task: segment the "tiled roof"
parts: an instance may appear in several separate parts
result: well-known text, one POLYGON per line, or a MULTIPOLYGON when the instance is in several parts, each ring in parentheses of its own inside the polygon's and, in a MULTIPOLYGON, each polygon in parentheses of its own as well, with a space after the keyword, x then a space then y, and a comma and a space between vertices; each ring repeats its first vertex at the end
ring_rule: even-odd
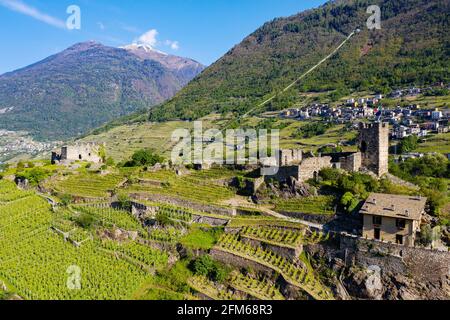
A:
POLYGON ((425 208, 427 198, 422 197, 385 194, 372 193, 365 202, 360 212, 363 214, 383 216, 413 220, 420 220, 425 208))

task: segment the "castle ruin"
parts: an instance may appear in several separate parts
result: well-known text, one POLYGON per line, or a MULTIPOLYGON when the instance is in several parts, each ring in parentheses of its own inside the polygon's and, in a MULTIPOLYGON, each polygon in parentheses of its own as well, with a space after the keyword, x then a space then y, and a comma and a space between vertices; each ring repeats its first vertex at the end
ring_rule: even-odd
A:
POLYGON ((363 170, 369 171, 380 177, 388 173, 389 133, 389 125, 386 123, 379 123, 365 124, 363 123, 359 125, 358 146, 359 152, 344 152, 338 153, 322 154, 317 157, 303 155, 302 150, 294 150, 288 149, 280 150, 278 162, 279 168, 277 173, 268 177, 283 182, 288 181, 292 178, 301 182, 317 177, 319 172, 323 169, 328 168, 335 168, 344 170, 350 172, 357 172, 363 170))
POLYGON ((52 152, 52 156, 51 160, 53 164, 58 163, 70 163, 76 161, 85 161, 95 163, 102 163, 103 160, 100 154, 101 150, 104 146, 103 144, 91 143, 82 143, 73 145, 61 147, 60 152, 52 152))
POLYGON ((362 166, 380 177, 388 173, 389 140, 389 125, 386 123, 373 123, 369 124, 361 123, 359 129, 358 145, 362 156, 362 166))

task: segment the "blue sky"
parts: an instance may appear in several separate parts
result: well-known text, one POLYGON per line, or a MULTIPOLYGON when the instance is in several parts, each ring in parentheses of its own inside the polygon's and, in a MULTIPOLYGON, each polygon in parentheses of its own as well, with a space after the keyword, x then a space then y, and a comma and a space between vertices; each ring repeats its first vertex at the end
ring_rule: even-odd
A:
POLYGON ((61 51, 77 42, 93 40, 112 46, 122 46, 136 41, 145 42, 162 51, 195 59, 205 64, 211 64, 265 22, 277 17, 292 15, 304 10, 322 5, 326 0, 110 0, 0 0, 0 41, 2 45, 0 52, 0 74, 26 66, 61 51), (64 26, 69 15, 65 12, 70 5, 77 5, 81 10, 81 30, 69 30, 64 26))

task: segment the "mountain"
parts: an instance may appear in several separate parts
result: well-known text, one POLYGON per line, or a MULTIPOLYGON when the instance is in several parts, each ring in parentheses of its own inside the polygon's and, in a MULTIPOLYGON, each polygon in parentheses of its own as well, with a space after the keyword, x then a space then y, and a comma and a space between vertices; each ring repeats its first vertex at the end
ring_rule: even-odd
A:
POLYGON ((173 99, 151 110, 150 120, 195 119, 214 112, 224 113, 231 112, 243 114, 274 94, 279 92, 333 51, 351 33, 360 27, 361 32, 352 37, 333 57, 297 84, 270 103, 266 107, 273 110, 287 107, 297 102, 301 92, 330 92, 331 97, 336 98, 347 95, 351 91, 387 92, 393 88, 434 83, 438 81, 448 82, 450 65, 449 54, 449 24, 450 0, 341 0, 330 2, 316 9, 306 11, 287 18, 279 18, 267 23, 243 40, 176 95, 173 99), (379 5, 382 14, 381 30, 368 30, 365 23, 368 19, 367 8, 372 5, 379 5))
POLYGON ((122 48, 134 54, 138 57, 143 60, 153 60, 158 62, 173 72, 182 83, 184 85, 191 81, 191 80, 205 69, 205 66, 194 60, 177 56, 167 54, 163 52, 156 50, 151 47, 147 45, 141 44, 131 44, 122 48))
POLYGON ((203 66, 191 60, 167 55, 162 58, 163 54, 149 51, 147 56, 139 56, 132 50, 110 47, 94 42, 86 42, 77 44, 61 52, 22 69, 0 76, 0 127, 12 131, 27 131, 35 138, 45 140, 60 140, 77 136, 108 121, 163 102, 172 97, 190 80, 203 70, 203 66))

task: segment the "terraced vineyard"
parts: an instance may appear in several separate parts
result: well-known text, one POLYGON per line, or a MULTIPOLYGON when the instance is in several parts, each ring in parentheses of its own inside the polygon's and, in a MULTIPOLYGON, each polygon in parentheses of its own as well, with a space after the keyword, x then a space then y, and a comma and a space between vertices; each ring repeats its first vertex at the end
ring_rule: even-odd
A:
POLYGON ((118 254, 124 251, 135 258, 144 259, 143 262, 160 269, 165 266, 167 257, 162 253, 139 245, 129 244, 125 245, 121 248, 111 248, 111 253, 106 252, 94 241, 87 241, 80 247, 76 247, 63 239, 59 233, 52 231, 51 227, 57 227, 64 232, 69 232, 70 236, 79 240, 85 237, 84 230, 77 228, 72 222, 64 220, 68 212, 62 210, 54 214, 45 200, 35 195, 17 190, 14 184, 4 181, 0 181, 1 195, 15 193, 18 199, 0 204, 0 279, 9 284, 10 288, 22 297, 28 299, 126 299, 131 298, 133 294, 150 275, 135 264, 121 258, 118 254), (76 270, 81 270, 80 279, 81 288, 73 290, 68 285, 74 277, 76 270))
POLYGON ((317 196, 315 197, 306 197, 297 199, 289 200, 277 200, 275 203, 275 211, 280 212, 300 213, 309 214, 317 214, 330 215, 334 214, 335 198, 331 196, 317 196))
POLYGON ((129 212, 122 210, 118 210, 108 207, 98 207, 94 205, 74 205, 72 207, 75 212, 82 214, 86 214, 92 216, 96 220, 100 222, 103 226, 110 227, 117 227, 129 231, 138 231, 142 234, 145 234, 146 232, 139 221, 132 216, 131 216, 129 212))
POLYGON ((166 205, 160 205, 157 212, 159 216, 160 215, 166 216, 168 218, 177 221, 187 222, 191 222, 192 220, 192 211, 185 209, 180 208, 166 205))
POLYGON ((109 192, 115 189, 124 178, 122 175, 116 174, 101 175, 94 173, 79 173, 81 174, 71 175, 64 179, 54 182, 48 187, 61 194, 68 194, 74 196, 92 198, 104 198, 109 196, 109 192))
POLYGON ((237 300, 237 297, 231 293, 227 291, 222 290, 218 290, 215 283, 203 276, 195 276, 188 279, 188 284, 192 289, 205 295, 212 299, 217 300, 237 300))
POLYGON ((298 247, 302 242, 304 230, 294 230, 282 228, 266 227, 254 227, 246 226, 241 229, 241 235, 249 238, 266 242, 271 243, 282 246, 294 248, 298 247))
POLYGON ((124 255, 128 258, 133 260, 147 267, 157 270, 163 269, 167 265, 168 259, 167 253, 160 251, 138 243, 131 241, 120 243, 114 241, 108 240, 104 240, 101 245, 104 248, 113 252, 120 253, 124 255))
POLYGON ((178 229, 171 227, 163 229, 158 229, 156 228, 152 230, 149 230, 149 234, 144 236, 144 238, 148 240, 160 242, 175 243, 179 240, 182 235, 180 231, 178 229))
POLYGON ((243 258, 257 262, 270 268, 281 274, 285 279, 288 282, 302 289, 315 299, 320 300, 325 300, 332 299, 333 297, 330 291, 319 282, 316 278, 313 271, 309 268, 296 266, 285 258, 280 256, 269 250, 265 250, 240 241, 239 239, 239 235, 229 234, 224 234, 220 239, 216 248, 223 251, 239 256, 243 258))
POLYGON ((236 289, 246 293, 252 296, 261 300, 286 300, 275 285, 266 279, 260 280, 250 276, 246 276, 238 272, 234 272, 231 276, 230 285, 236 289))

